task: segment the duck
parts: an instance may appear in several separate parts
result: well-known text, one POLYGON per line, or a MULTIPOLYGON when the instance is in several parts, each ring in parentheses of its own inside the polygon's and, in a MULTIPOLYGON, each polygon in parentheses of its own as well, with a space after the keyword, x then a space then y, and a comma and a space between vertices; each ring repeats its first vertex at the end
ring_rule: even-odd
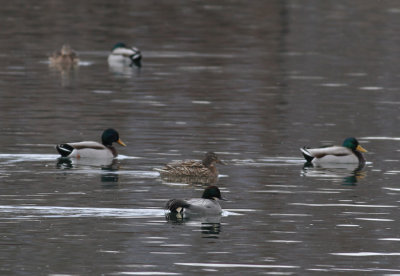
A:
POLYGON ((201 198, 183 199, 171 199, 165 204, 165 209, 170 211, 172 215, 173 214, 184 215, 188 216, 193 215, 221 215, 222 209, 218 201, 221 200, 227 200, 221 196, 220 189, 216 186, 208 186, 204 191, 201 198))
POLYGON ((214 179, 218 177, 219 173, 215 164, 217 163, 224 164, 218 157, 214 152, 207 152, 203 160, 201 161, 189 160, 177 161, 170 163, 166 164, 163 168, 155 168, 154 170, 158 171, 161 177, 188 177, 207 178, 214 179))
POLYGON ((131 68, 134 64, 136 67, 141 68, 141 61, 142 57, 141 53, 139 49, 134 47, 129 47, 124 43, 120 42, 116 44, 115 44, 111 52, 108 57, 108 61, 109 65, 129 65, 131 68))
POLYGON ((365 159, 362 154, 368 151, 359 144, 356 138, 350 137, 344 140, 342 146, 328 146, 317 148, 310 148, 304 147, 300 149, 304 157, 308 163, 317 164, 315 165, 322 164, 358 164, 362 165, 365 164, 365 159))
POLYGON ((92 141, 88 141, 69 143, 60 144, 56 145, 56 149, 62 158, 84 158, 107 159, 111 159, 117 157, 118 153, 112 144, 115 142, 122 146, 127 146, 119 137, 119 133, 114 129, 110 128, 103 131, 101 139, 102 143, 92 141))
POLYGON ((70 46, 66 44, 62 46, 61 50, 54 52, 49 58, 50 63, 55 65, 55 64, 68 66, 71 65, 75 65, 79 63, 79 59, 77 54, 72 50, 70 46))

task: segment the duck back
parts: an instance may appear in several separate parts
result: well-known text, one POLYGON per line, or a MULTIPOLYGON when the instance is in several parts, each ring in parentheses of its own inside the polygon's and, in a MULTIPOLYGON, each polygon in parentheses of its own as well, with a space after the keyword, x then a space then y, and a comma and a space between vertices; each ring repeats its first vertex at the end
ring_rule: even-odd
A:
POLYGON ((206 199, 200 198, 195 198, 187 201, 187 203, 191 206, 188 206, 190 207, 185 209, 185 213, 193 215, 193 214, 212 215, 217 215, 222 213, 222 210, 220 205, 217 200, 206 199))

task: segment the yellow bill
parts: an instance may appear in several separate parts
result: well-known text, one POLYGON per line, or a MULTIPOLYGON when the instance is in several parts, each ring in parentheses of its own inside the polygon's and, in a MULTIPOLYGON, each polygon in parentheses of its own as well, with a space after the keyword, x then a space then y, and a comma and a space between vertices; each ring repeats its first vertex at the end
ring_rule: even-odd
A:
POLYGON ((126 144, 120 139, 118 139, 117 143, 122 146, 126 146, 126 144))
POLYGON ((367 152, 366 148, 365 150, 361 145, 358 145, 356 149, 358 151, 363 152, 367 152))

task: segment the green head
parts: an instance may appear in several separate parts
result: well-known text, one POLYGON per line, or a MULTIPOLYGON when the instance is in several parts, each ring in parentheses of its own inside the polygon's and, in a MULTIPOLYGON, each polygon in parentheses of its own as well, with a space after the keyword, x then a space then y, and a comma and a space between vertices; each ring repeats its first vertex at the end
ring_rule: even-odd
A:
POLYGON ((345 139, 342 145, 344 147, 346 147, 352 150, 353 151, 367 152, 359 143, 354 137, 350 137, 350 138, 345 139))
POLYGON ((207 199, 215 200, 216 199, 224 200, 221 195, 221 193, 218 187, 216 186, 210 186, 206 188, 203 193, 202 198, 207 199))
POLYGON ((118 48, 127 48, 127 45, 125 43, 119 42, 120 43, 116 43, 113 47, 112 50, 114 50, 118 48))
POLYGON ((109 128, 104 131, 102 135, 102 144, 106 146, 111 146, 114 141, 122 146, 126 146, 119 137, 119 135, 117 131, 111 128, 109 128))

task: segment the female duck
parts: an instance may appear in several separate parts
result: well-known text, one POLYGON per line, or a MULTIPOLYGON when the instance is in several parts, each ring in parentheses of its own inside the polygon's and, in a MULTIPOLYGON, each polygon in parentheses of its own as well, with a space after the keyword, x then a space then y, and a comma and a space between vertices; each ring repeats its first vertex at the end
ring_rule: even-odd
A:
POLYGON ((140 50, 134 47, 128 47, 126 44, 122 43, 116 43, 112 49, 112 51, 108 57, 108 61, 109 65, 113 66, 118 65, 129 65, 131 68, 134 64, 135 65, 140 68, 141 66, 141 62, 142 56, 140 50))
POLYGON ((211 152, 207 152, 204 159, 200 163, 200 161, 189 160, 179 161, 169 163, 161 169, 156 168, 155 170, 159 172, 161 177, 189 177, 210 178, 214 178, 218 177, 218 171, 215 165, 217 163, 224 164, 218 157, 215 153, 211 152))
POLYGON ((51 64, 66 65, 66 66, 70 65, 74 65, 78 64, 79 60, 77 54, 73 51, 69 45, 63 45, 60 51, 57 51, 52 54, 49 58, 51 64))
POLYGON ((113 129, 106 129, 102 135, 102 143, 92 141, 88 141, 71 143, 60 144, 56 146, 57 150, 62 157, 71 158, 96 158, 100 159, 113 158, 118 155, 116 149, 111 145, 114 141, 122 146, 126 146, 119 137, 119 135, 117 131, 113 129))
POLYGON ((205 189, 201 198, 195 198, 186 200, 180 199, 172 199, 167 202, 165 208, 172 213, 176 214, 195 215, 220 215, 222 212, 222 210, 218 200, 225 200, 221 195, 219 188, 215 186, 210 186, 205 189))
POLYGON ((318 148, 308 148, 304 147, 300 149, 306 161, 315 164, 333 163, 348 164, 357 164, 357 163, 361 165, 365 164, 365 160, 361 152, 367 152, 359 143, 355 138, 351 137, 344 140, 342 146, 329 146, 318 148))

